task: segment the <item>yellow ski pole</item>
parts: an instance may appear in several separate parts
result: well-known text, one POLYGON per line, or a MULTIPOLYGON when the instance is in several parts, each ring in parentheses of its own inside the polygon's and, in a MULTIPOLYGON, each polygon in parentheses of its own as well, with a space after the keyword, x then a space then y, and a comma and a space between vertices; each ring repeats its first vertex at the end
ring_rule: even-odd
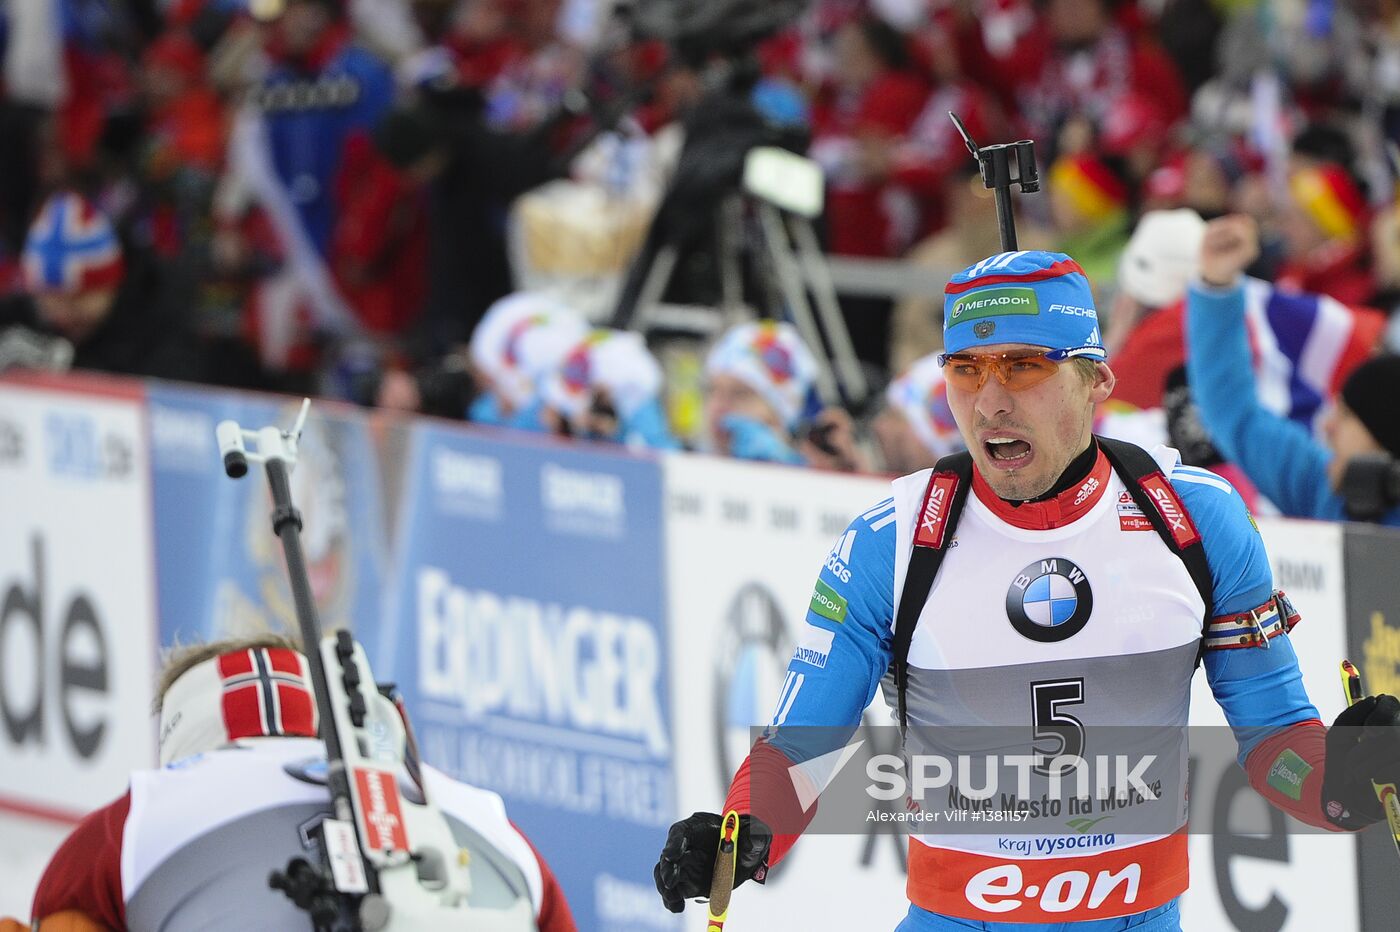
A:
MULTIPOLYGON (((1387 822, 1398 853, 1400 853, 1400 796, 1394 783, 1380 784, 1372 781, 1373 787, 1385 813, 1387 822)), ((1349 707, 1362 699, 1364 695, 1359 671, 1349 660, 1343 660, 1341 664, 1341 675, 1346 701, 1349 707)))
POLYGON ((708 903, 707 932, 721 932, 726 921, 733 888, 737 862, 737 836, 739 829, 740 816, 736 810, 728 810, 722 820, 719 845, 708 903))

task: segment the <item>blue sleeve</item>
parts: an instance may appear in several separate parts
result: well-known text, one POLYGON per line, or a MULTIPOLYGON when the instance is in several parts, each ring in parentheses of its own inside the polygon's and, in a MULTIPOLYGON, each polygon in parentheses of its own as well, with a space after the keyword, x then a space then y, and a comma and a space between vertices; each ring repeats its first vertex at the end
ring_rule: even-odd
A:
MULTIPOLYGON (((853 729, 860 721, 890 663, 896 526, 893 500, 889 498, 855 519, 834 545, 817 577, 770 727, 770 742, 798 761, 811 756, 810 744, 802 748, 801 728, 785 742, 783 729, 795 726, 826 726, 837 729, 853 729)), ((820 741, 830 747, 845 741, 838 735, 820 741)))
POLYGON ((1264 496, 1271 500, 1287 515, 1330 519, 1343 517, 1342 502, 1331 489, 1326 472, 1331 453, 1300 425, 1263 408, 1258 401, 1245 323, 1245 293, 1242 284, 1229 289, 1214 289, 1196 283, 1189 288, 1186 303, 1187 370, 1192 395, 1209 436, 1226 459, 1238 465, 1264 496))
MULTIPOLYGON (((1214 586, 1213 616, 1235 614, 1262 605, 1273 591, 1272 576, 1264 544, 1238 493, 1224 479, 1202 468, 1177 466, 1170 479, 1201 534, 1214 586)), ((1304 688, 1296 654, 1286 634, 1270 639, 1268 648, 1207 650, 1203 659, 1208 683, 1237 740, 1241 766, 1257 743, 1283 727, 1319 717, 1304 688)))

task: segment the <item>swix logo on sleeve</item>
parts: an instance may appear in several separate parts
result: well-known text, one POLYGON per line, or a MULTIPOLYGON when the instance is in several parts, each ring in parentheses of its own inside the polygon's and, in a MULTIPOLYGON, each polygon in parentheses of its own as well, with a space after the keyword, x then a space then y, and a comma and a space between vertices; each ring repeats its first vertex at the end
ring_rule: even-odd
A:
POLYGON ((1141 480, 1141 484, 1148 494, 1158 511, 1166 521, 1173 538, 1179 548, 1184 548, 1200 542, 1201 537, 1182 504, 1164 476, 1158 472, 1141 480))
POLYGON ((393 775, 386 771, 363 768, 355 770, 355 782, 361 809, 362 825, 366 847, 374 851, 408 851, 409 847, 397 788, 393 775))
POLYGON ((946 531, 948 513, 958 482, 957 476, 951 473, 934 473, 929 482, 914 539, 914 545, 938 549, 942 547, 946 531))

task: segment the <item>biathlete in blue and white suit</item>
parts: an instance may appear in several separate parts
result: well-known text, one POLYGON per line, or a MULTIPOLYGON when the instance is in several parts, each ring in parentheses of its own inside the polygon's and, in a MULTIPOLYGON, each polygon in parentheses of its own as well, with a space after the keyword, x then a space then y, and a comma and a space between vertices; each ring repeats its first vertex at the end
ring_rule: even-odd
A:
MULTIPOLYGON (((1231 725, 1252 786, 1274 805, 1311 825, 1350 831, 1384 818, 1369 780, 1400 779, 1400 727, 1325 729, 1304 688, 1287 631, 1298 620, 1284 596, 1275 594, 1265 547, 1240 497, 1226 481, 1205 470, 1182 466, 1174 449, 1127 450, 1140 463, 1132 490, 1109 459, 1126 457, 1090 433, 1094 410, 1114 388, 1088 281, 1076 261, 1056 252, 1013 252, 993 256, 956 275, 944 290, 947 397, 972 459, 960 513, 948 519, 958 474, 943 465, 892 481, 892 495, 853 520, 821 571, 772 724, 734 777, 724 809, 743 813, 736 880, 759 879, 788 851, 813 813, 793 800, 791 764, 805 759, 800 726, 855 728, 893 662, 900 666, 897 618, 913 617, 903 666, 908 752, 925 726, 1043 726, 1186 726, 1191 679, 1201 655, 1210 687, 1231 725), (912 558, 921 546, 939 549, 943 560, 921 609, 898 612, 912 558)), ((1014 831, 1063 836, 1074 843, 1007 851, 994 836, 919 830, 909 838, 909 911, 900 932, 973 929, 1174 932, 1180 928, 1178 900, 1188 884, 1184 780, 1164 795, 1172 823, 1153 833, 1074 836, 1060 817, 1014 831)), ((671 911, 710 891, 721 817, 698 812, 673 826, 655 872, 658 889, 671 911)), ((1400 724, 1400 701, 1382 696, 1365 698, 1338 717, 1338 725, 1400 724)))

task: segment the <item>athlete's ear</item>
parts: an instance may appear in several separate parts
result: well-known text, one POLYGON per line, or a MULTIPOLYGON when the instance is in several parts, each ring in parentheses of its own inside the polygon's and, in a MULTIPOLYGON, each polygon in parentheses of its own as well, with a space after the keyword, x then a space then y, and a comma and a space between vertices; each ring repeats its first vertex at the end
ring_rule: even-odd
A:
POLYGON ((1099 404, 1107 400, 1111 395, 1116 383, 1116 377, 1109 365, 1105 362, 1100 361, 1095 364, 1095 374, 1090 386, 1090 400, 1095 404, 1099 404))

